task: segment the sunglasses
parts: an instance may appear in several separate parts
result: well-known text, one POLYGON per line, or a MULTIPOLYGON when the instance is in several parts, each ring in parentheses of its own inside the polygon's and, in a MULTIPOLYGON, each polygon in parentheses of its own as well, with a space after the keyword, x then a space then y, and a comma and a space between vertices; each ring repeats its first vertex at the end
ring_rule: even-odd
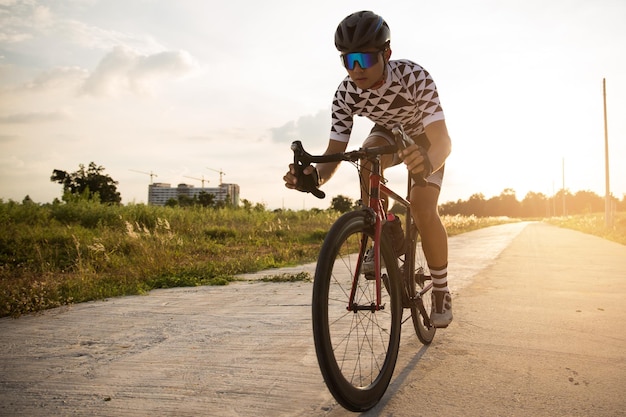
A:
POLYGON ((349 70, 353 70, 355 68, 355 64, 358 63, 361 69, 365 69, 369 68, 373 66, 378 63, 381 50, 376 52, 355 52, 343 54, 341 56, 342 62, 345 68, 349 70))

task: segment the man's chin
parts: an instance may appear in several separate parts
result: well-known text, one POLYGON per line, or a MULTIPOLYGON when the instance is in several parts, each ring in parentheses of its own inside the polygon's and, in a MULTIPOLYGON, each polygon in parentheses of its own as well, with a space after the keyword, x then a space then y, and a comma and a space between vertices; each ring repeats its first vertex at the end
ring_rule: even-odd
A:
POLYGON ((371 86, 371 82, 370 84, 369 80, 353 80, 357 87, 358 87, 363 90, 369 89, 371 86))

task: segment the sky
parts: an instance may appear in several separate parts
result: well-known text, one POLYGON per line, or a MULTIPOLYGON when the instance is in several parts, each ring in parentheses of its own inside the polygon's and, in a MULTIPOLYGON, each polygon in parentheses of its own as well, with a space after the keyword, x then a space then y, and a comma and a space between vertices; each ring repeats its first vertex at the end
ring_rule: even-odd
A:
MULTIPOLYGON (((346 15, 359 10, 371 10, 383 16, 391 28, 392 59, 408 58, 427 68, 437 84, 452 141, 440 202, 463 200, 480 193, 489 198, 512 188, 520 202, 529 191, 551 196, 563 187, 574 193, 583 190, 605 195, 605 146, 603 78, 606 82, 611 194, 622 200, 626 190, 626 0, 485 0, 409 1, 321 0, 306 3, 290 0, 0 0, 0 199, 20 201, 27 195, 40 204, 62 197, 62 185, 49 181, 54 169, 72 172, 93 161, 117 182, 123 203, 146 203, 150 181, 201 186, 215 187, 220 181, 239 184, 241 198, 273 208, 304 209, 329 207, 333 196, 359 197, 356 169, 346 162, 325 186, 326 200, 285 188, 282 178, 292 160, 290 142, 301 139, 310 153, 323 153, 330 130, 330 104, 336 88, 346 75, 333 44, 335 28, 346 15)), ((358 148, 373 124, 357 117, 349 149, 358 148)), ((404 171, 397 166, 386 173, 391 183, 403 190, 404 171)))

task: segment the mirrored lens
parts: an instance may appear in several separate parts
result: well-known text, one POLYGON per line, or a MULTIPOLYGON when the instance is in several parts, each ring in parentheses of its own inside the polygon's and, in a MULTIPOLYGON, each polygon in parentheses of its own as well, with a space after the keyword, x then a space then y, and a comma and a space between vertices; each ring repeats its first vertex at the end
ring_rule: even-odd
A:
POLYGON ((369 52, 365 53, 361 52, 356 52, 352 53, 348 53, 341 56, 345 67, 350 70, 354 70, 355 66, 357 62, 362 69, 366 69, 374 65, 378 62, 378 59, 380 52, 369 52))

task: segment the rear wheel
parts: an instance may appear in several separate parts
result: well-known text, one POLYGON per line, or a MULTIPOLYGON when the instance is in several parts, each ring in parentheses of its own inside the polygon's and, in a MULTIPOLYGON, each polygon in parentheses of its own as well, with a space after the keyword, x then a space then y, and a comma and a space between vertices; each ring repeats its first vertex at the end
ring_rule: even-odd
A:
POLYGON ((418 338, 423 344, 427 344, 431 343, 434 337, 436 329, 431 322, 430 317, 432 306, 432 280, 429 272, 424 254, 421 247, 421 242, 418 242, 418 231, 414 226, 411 233, 409 253, 414 253, 414 264, 412 268, 413 272, 412 276, 406 277, 407 283, 407 290, 409 294, 411 315, 415 331, 418 338))
POLYGON ((392 376, 397 358, 400 338, 402 309, 400 280, 394 253, 388 238, 384 235, 381 244, 381 256, 385 265, 392 265, 389 269, 383 266, 381 273, 382 308, 376 311, 376 281, 365 277, 362 273, 357 274, 359 253, 371 245, 373 228, 368 220, 368 214, 362 210, 344 215, 333 225, 326 238, 320 253, 314 281, 312 307, 313 331, 317 357, 322 375, 331 393, 342 406, 352 411, 365 411, 375 406, 386 391, 392 376), (354 285, 355 292, 354 303, 350 305, 350 295, 354 285))

